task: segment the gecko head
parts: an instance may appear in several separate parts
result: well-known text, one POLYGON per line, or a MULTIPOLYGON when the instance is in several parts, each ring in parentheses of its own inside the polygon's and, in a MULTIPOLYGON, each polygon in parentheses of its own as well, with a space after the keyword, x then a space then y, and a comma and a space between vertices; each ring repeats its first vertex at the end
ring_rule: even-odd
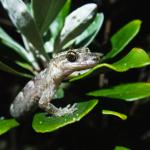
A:
POLYGON ((87 48, 82 48, 80 49, 74 49, 70 50, 60 53, 55 57, 58 63, 59 63, 58 65, 62 68, 64 72, 69 72, 71 73, 75 71, 78 71, 91 68, 92 67, 93 67, 100 62, 100 58, 101 54, 100 53, 96 53, 90 52, 91 51, 87 48))

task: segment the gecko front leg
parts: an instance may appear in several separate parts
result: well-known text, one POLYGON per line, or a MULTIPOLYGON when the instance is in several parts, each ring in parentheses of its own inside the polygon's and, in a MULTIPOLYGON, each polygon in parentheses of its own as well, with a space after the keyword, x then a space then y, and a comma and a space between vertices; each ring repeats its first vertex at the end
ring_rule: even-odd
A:
POLYGON ((38 105, 39 103, 39 107, 48 113, 53 115, 54 116, 62 116, 66 114, 72 114, 76 109, 77 111, 76 104, 74 104, 71 106, 70 104, 63 108, 59 107, 61 108, 58 108, 55 106, 50 102, 52 99, 52 93, 51 93, 49 88, 47 88, 43 93, 40 99, 38 105))

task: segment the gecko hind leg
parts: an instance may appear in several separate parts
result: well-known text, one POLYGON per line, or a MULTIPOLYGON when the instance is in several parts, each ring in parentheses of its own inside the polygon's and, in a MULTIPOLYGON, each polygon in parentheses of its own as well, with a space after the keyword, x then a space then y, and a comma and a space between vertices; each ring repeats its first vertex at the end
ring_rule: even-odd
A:
POLYGON ((75 111, 77 110, 76 105, 76 103, 71 106, 70 104, 63 108, 61 107, 58 108, 51 103, 46 104, 48 105, 39 105, 41 109, 45 110, 46 112, 53 115, 54 116, 60 116, 58 117, 63 116, 67 114, 71 114, 75 111))

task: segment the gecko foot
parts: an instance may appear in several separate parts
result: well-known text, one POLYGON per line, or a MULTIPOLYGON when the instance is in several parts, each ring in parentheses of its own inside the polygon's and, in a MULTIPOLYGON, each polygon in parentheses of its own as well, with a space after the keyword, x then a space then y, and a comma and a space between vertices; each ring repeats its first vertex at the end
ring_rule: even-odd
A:
POLYGON ((71 106, 70 104, 63 108, 62 109, 61 107, 57 109, 59 110, 52 115, 56 116, 60 116, 58 117, 63 116, 67 114, 71 114, 78 109, 76 108, 77 104, 76 103, 71 106))

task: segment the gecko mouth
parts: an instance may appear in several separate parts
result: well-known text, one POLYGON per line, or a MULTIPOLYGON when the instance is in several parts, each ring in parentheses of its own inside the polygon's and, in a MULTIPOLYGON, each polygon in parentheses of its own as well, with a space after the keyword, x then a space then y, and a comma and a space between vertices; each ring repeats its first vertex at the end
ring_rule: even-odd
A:
POLYGON ((101 59, 100 59, 102 55, 101 53, 93 53, 93 59, 92 59, 95 63, 99 63, 101 59))
POLYGON ((92 68, 95 66, 97 66, 95 65, 99 63, 92 63, 94 64, 90 64, 87 69, 87 64, 85 64, 81 70, 78 70, 74 72, 68 76, 69 79, 74 77, 78 76, 87 72, 92 68))
POLYGON ((92 60, 97 63, 101 62, 100 61, 100 57, 97 56, 92 59, 92 60))

